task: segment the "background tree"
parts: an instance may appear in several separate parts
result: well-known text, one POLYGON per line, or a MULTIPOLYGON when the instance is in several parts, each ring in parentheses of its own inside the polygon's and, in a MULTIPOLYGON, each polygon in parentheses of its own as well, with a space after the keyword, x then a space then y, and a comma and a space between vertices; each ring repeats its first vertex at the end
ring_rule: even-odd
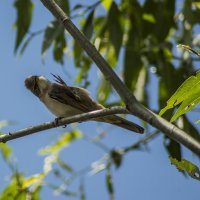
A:
MULTIPOLYGON (((138 100, 144 104, 149 108, 158 112, 165 106, 167 101, 184 80, 193 74, 197 70, 198 64, 198 58, 189 55, 189 53, 184 51, 177 53, 176 48, 176 44, 181 43, 198 48, 199 43, 198 34, 199 3, 190 1, 155 1, 151 0, 145 1, 101 1, 83 4, 78 3, 71 6, 68 1, 57 1, 63 9, 80 27, 83 32, 112 66, 122 77, 125 83, 134 93, 138 100)), ((158 131, 154 131, 151 127, 146 126, 147 137, 143 138, 139 138, 139 142, 123 143, 115 143, 109 144, 109 136, 105 136, 105 132, 113 132, 108 129, 102 129, 97 136, 93 138, 94 133, 90 133, 80 126, 67 129, 67 134, 61 134, 57 141, 39 152, 46 155, 44 167, 44 171, 25 180, 20 169, 16 169, 9 155, 10 150, 6 145, 2 144, 2 150, 4 158, 11 169, 13 175, 10 183, 2 192, 1 198, 7 198, 9 194, 22 199, 27 195, 38 199, 41 188, 43 188, 42 180, 47 180, 49 187, 64 195, 73 196, 80 194, 80 198, 85 199, 83 178, 80 179, 80 184, 79 191, 73 192, 69 189, 68 185, 77 177, 83 177, 91 168, 80 167, 76 170, 69 166, 66 162, 65 154, 60 154, 61 150, 74 140, 81 137, 85 140, 95 144, 107 153, 97 163, 93 163, 93 168, 92 173, 96 173, 102 170, 105 170, 107 188, 111 199, 114 198, 114 190, 112 182, 112 170, 114 165, 119 168, 123 159, 127 152, 143 148, 152 139, 158 135, 158 131), (62 181, 54 185, 51 180, 56 177, 62 181), (18 187, 22 188, 22 192, 19 193, 18 187), (34 183, 30 189, 26 188, 34 183), (115 148, 118 144, 121 148, 115 148), (102 138, 105 145, 101 142, 102 138), (88 132, 87 136, 84 131, 88 132), (65 175, 66 171, 69 175, 65 175)), ((64 67, 61 67, 65 73, 72 77, 71 80, 74 84, 83 86, 92 91, 96 91, 97 100, 101 103, 107 106, 123 104, 107 81, 99 73, 98 82, 96 71, 91 60, 75 41, 74 42, 64 30, 63 26, 55 19, 50 16, 47 17, 50 22, 38 32, 38 27, 31 26, 33 14, 39 6, 42 11, 46 16, 46 11, 42 4, 33 1, 17 0, 14 4, 17 13, 15 26, 16 28, 15 53, 20 55, 23 54, 22 60, 25 58, 26 51, 31 51, 31 45, 37 41, 42 42, 41 48, 42 60, 46 66, 53 63, 47 60, 52 55, 44 56, 48 51, 53 53, 53 59, 64 67), (72 66, 67 66, 70 55, 73 58, 75 70, 72 66), (69 72, 73 69, 73 73, 69 72)), ((192 154, 182 149, 182 146, 166 137, 163 137, 164 145, 169 155, 181 161, 183 151, 190 159, 192 154)), ((199 136, 197 128, 194 124, 194 113, 185 115, 178 120, 179 126, 194 137, 199 141, 199 136)), ((30 97, 29 101, 25 103, 28 109, 34 98, 30 97)), ((164 115, 165 119, 170 119, 173 111, 164 115)), ((47 66, 44 71, 48 74, 53 70, 47 66)), ((27 66, 27 71, 35 73, 35 69, 29 70, 27 66)), ((39 55, 38 50, 30 53, 35 54, 39 55)), ((121 131, 112 127, 115 132, 123 132, 121 131)), ((128 140, 133 140, 132 136, 126 136, 132 138, 128 140)), ((79 147, 74 148, 77 152, 79 147)), ((78 165, 83 164, 82 160, 78 165)), ((10 123, 8 129, 10 132, 10 123)), ((126 137, 122 134, 122 138, 126 137)))

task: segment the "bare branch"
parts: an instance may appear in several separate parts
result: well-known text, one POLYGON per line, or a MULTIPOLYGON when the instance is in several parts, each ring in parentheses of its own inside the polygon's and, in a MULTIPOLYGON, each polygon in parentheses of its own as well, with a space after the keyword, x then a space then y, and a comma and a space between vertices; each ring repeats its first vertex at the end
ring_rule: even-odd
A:
POLYGON ((56 4, 54 0, 40 0, 47 8, 56 18, 62 22, 65 28, 74 38, 87 53, 96 64, 101 71, 103 73, 107 80, 109 80, 112 85, 124 101, 126 103, 127 107, 132 114, 144 120, 153 126, 157 128, 162 132, 172 139, 182 144, 198 155, 200 155, 200 143, 193 138, 188 134, 167 121, 146 108, 138 102, 134 96, 123 83, 103 57, 99 53, 96 49, 82 33, 78 29, 60 7, 56 4))
POLYGON ((44 123, 39 125, 33 126, 14 132, 7 134, 1 135, 0 138, 0 142, 4 142, 4 143, 10 140, 11 140, 22 137, 38 132, 52 128, 59 127, 57 126, 67 125, 76 122, 81 122, 94 119, 95 118, 111 115, 116 114, 126 114, 130 112, 126 109, 127 108, 120 106, 116 106, 118 107, 115 107, 99 110, 94 111, 86 113, 60 119, 49 122, 44 123))

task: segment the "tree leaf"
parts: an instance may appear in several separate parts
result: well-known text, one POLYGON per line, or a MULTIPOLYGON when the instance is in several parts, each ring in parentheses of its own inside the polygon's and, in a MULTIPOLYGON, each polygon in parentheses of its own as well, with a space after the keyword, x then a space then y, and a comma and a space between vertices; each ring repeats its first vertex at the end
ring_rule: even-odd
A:
MULTIPOLYGON (((167 110, 172 108, 181 103, 185 101, 181 108, 187 108, 187 110, 189 110, 192 105, 194 108, 193 104, 194 102, 196 106, 197 101, 198 103, 197 95, 200 91, 200 72, 199 70, 196 74, 196 76, 192 76, 190 77, 186 80, 183 83, 171 97, 167 102, 167 106, 160 111, 159 115, 163 115, 167 110), (186 107, 188 105, 189 106, 188 108, 186 107), (187 105, 186 104, 187 102, 187 105)), ((183 110, 182 111, 183 113, 183 110)))
POLYGON ((8 145, 4 143, 0 143, 0 151, 3 156, 3 157, 7 162, 8 160, 8 159, 10 156, 12 152, 12 150, 8 145))
POLYGON ((73 130, 74 131, 72 131, 68 133, 66 133, 62 135, 61 136, 53 145, 50 145, 42 149, 41 149, 39 153, 42 155, 56 153, 63 149, 63 148, 68 146, 71 142, 81 137, 81 132, 73 130))
POLYGON ((66 163, 58 157, 57 160, 57 164, 63 169, 68 172, 73 173, 74 172, 73 168, 66 163))
POLYGON ((41 174, 36 174, 31 176, 27 178, 22 181, 22 189, 25 189, 33 185, 33 184, 37 184, 41 185, 44 178, 45 178, 45 174, 43 173, 39 173, 41 174))
POLYGON ((62 34, 61 32, 56 39, 55 39, 53 51, 54 59, 56 61, 63 65, 64 63, 64 54, 66 47, 67 47, 66 42, 64 35, 64 29, 62 34))
POLYGON ((181 152, 181 148, 180 144, 175 141, 170 139, 171 138, 165 137, 164 140, 164 144, 166 148, 166 149, 172 157, 178 159, 176 160, 181 160, 182 156, 181 152))
POLYGON ((200 181, 200 170, 196 165, 189 161, 184 159, 180 161, 179 161, 176 159, 172 157, 169 157, 169 158, 171 162, 171 164, 175 165, 177 168, 179 170, 187 172, 188 175, 195 179, 200 181))
POLYGON ((61 23, 59 21, 55 20, 51 22, 50 22, 45 30, 44 37, 42 45, 42 56, 43 58, 46 52, 49 48, 59 35, 59 34, 63 33, 63 27, 61 23))
POLYGON ((110 197, 110 199, 113 199, 114 197, 114 192, 113 181, 111 171, 110 166, 108 166, 106 172, 106 181, 107 189, 109 193, 110 197))
POLYGON ((115 57, 117 58, 119 54, 120 49, 122 44, 123 36, 123 31, 121 25, 121 14, 116 3, 113 1, 112 3, 109 11, 107 21, 108 19, 108 27, 109 35, 109 39, 113 45, 115 49, 115 57))
POLYGON ((16 8, 17 14, 17 19, 15 23, 16 29, 17 27, 17 32, 15 46, 14 52, 16 53, 16 52, 24 37, 29 29, 29 28, 31 24, 32 18, 33 4, 31 0, 15 0, 14 7, 16 8))
POLYGON ((112 88, 109 82, 103 77, 102 76, 101 82, 98 88, 97 97, 98 102, 101 104, 105 105, 106 101, 108 98, 111 92, 112 88))
POLYGON ((177 110, 173 116, 170 120, 170 122, 171 122, 175 121, 178 117, 188 112, 194 108, 200 101, 200 94, 199 92, 195 94, 193 94, 185 100, 182 103, 177 110))
POLYGON ((94 25, 93 27, 94 12, 95 10, 93 9, 89 14, 83 26, 83 29, 82 29, 85 36, 90 40, 92 36, 93 32, 94 25))

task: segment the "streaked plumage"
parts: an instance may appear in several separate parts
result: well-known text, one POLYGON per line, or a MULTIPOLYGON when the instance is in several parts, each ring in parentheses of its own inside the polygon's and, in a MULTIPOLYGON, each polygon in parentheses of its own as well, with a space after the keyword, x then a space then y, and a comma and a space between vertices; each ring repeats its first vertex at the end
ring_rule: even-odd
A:
MULTIPOLYGON (((58 117, 67 117, 96 110, 99 110, 104 108, 103 106, 97 103, 90 98, 88 91, 83 88, 77 87, 73 87, 69 86, 58 76, 53 75, 56 79, 56 83, 51 82, 42 76, 31 76, 26 79, 25 82, 26 87, 41 100, 52 113, 58 117)), ((113 124, 132 131, 139 133, 143 133, 144 129, 138 125, 134 123, 115 115, 112 116, 102 117, 94 120, 108 123, 113 124)))

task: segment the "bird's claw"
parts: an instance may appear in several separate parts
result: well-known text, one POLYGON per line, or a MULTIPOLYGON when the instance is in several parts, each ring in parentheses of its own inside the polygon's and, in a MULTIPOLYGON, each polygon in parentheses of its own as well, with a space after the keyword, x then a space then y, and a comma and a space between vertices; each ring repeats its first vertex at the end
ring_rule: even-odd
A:
MULTIPOLYGON (((57 117, 56 119, 55 117, 54 124, 55 128, 57 125, 58 127, 59 121, 60 120, 64 117, 57 117)), ((66 125, 61 126, 64 128, 65 128, 68 126, 66 125)))

